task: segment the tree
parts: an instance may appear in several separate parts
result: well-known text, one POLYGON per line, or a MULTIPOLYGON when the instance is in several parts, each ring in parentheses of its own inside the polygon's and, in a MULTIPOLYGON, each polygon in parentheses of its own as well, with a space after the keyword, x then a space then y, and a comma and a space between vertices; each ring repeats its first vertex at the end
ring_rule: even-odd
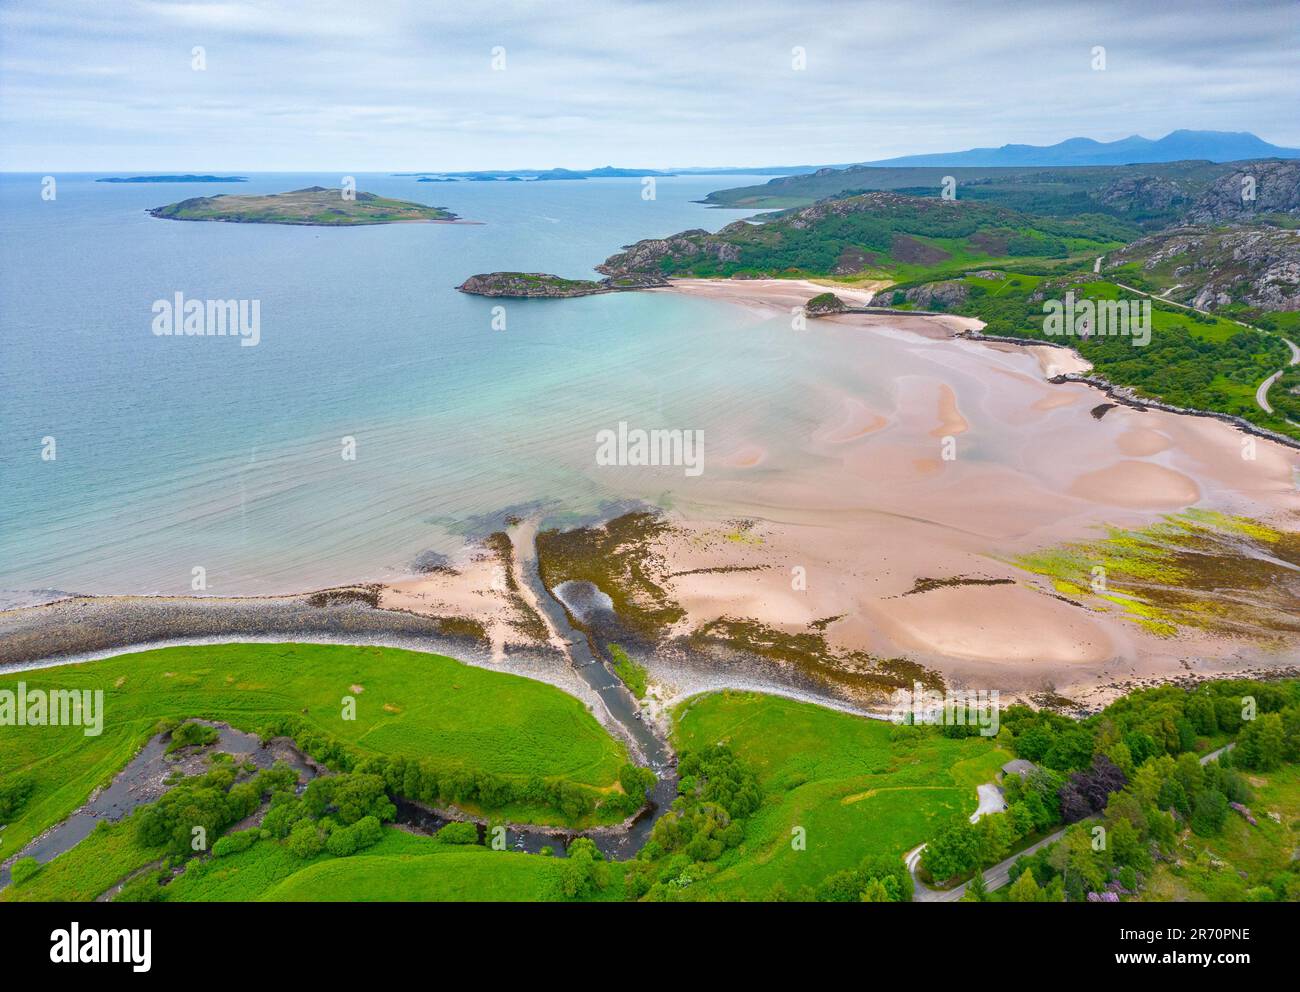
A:
POLYGON ((976 867, 979 861, 979 840, 974 828, 965 818, 955 818, 939 831, 926 847, 921 858, 921 864, 934 879, 942 881, 972 870, 976 867))
POLYGON ((1192 723, 1197 733, 1209 736, 1218 730, 1214 699, 1206 691, 1202 690, 1191 694, 1185 705, 1185 714, 1192 723))
POLYGON ((984 877, 983 872, 977 872, 968 884, 963 899, 964 901, 979 902, 986 902, 988 897, 987 886, 984 877))
POLYGON ((861 892, 860 902, 869 902, 880 903, 893 901, 883 882, 878 879, 870 879, 861 892))
POLYGON ((590 839, 581 836, 570 843, 560 883, 563 894, 570 899, 588 896, 605 887, 609 883, 610 870, 601 853, 590 839))
POLYGON ((284 843, 286 847, 291 853, 300 858, 307 859, 319 854, 324 848, 325 842, 320 830, 314 822, 309 819, 302 819, 295 823, 284 843))
POLYGON ((1241 763, 1247 767, 1265 771, 1276 769, 1283 761, 1287 747, 1282 716, 1276 713, 1267 713, 1248 723, 1240 735, 1239 750, 1241 763))
POLYGON ((995 864, 1007 856, 1015 839, 1010 821, 1005 814, 992 814, 981 817, 976 826, 978 849, 978 864, 987 866, 995 864))
POLYGON ((1221 831, 1225 823, 1228 809, 1228 801, 1225 795, 1216 789, 1207 789, 1197 795, 1191 818, 1191 826, 1194 832, 1202 836, 1213 836, 1221 831))
POLYGON ((1103 754, 1095 754, 1089 769, 1085 772, 1074 772, 1060 793, 1062 819, 1067 823, 1075 822, 1104 809, 1110 794, 1121 790, 1128 783, 1124 773, 1103 754))
POLYGON ((1150 869, 1150 857, 1137 830, 1128 819, 1120 818, 1114 822, 1109 831, 1108 840, 1111 855, 1115 864, 1121 866, 1130 866, 1136 869, 1146 870, 1150 869))
POLYGON ((1031 871, 1024 871, 1008 891, 1008 901, 1015 903, 1033 903, 1043 901, 1043 894, 1031 871))
POLYGON ((635 800, 637 808, 643 803, 655 785, 657 780, 654 772, 650 769, 627 763, 622 766, 619 773, 620 784, 627 795, 635 800))

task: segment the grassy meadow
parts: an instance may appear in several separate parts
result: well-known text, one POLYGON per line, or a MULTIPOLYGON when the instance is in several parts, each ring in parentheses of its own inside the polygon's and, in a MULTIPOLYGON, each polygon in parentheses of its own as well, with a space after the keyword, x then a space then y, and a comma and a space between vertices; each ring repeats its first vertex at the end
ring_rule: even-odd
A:
POLYGON ((897 726, 782 698, 751 693, 721 692, 693 698, 677 709, 674 739, 678 750, 724 741, 757 772, 765 803, 747 824, 743 844, 723 856, 702 886, 709 895, 729 899, 766 899, 778 884, 793 895, 839 870, 853 868, 867 855, 897 857, 929 839, 949 816, 972 813, 977 806, 976 785, 994 780, 997 770, 1013 756, 999 749, 991 738, 946 739, 933 728, 897 726), (798 826, 805 830, 806 850, 794 850, 792 831, 798 826))
MULTIPOLYGON (((471 667, 442 656, 386 648, 299 644, 235 644, 161 649, 80 664, 0 676, 0 689, 15 690, 20 680, 32 689, 103 689, 105 722, 100 737, 86 737, 80 727, 0 727, 0 780, 19 775, 33 782, 33 793, 17 817, 0 832, 0 860, 22 848, 31 838, 68 815, 126 765, 164 718, 202 718, 226 722, 244 731, 256 731, 275 719, 290 715, 366 754, 431 758, 444 765, 513 776, 560 778, 602 789, 614 786, 627 754, 577 699, 553 687, 513 675, 471 667), (343 720, 343 697, 355 699, 355 720, 343 720)), ((543 811, 508 807, 496 812, 506 820, 527 819, 543 811)))

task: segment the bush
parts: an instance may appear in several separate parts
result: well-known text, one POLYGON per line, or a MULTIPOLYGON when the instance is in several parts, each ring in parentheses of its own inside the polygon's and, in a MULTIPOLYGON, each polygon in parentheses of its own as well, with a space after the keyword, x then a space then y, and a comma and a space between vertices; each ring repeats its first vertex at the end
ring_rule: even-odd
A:
POLYGON ((328 852, 338 857, 346 857, 375 844, 382 838, 383 829, 379 819, 373 815, 362 818, 352 825, 337 828, 329 835, 325 845, 328 852))
POLYGON ((320 830, 313 822, 306 818, 295 823, 285 842, 286 848, 297 857, 304 859, 308 859, 317 855, 324 849, 325 843, 320 830))
POLYGON ((166 749, 167 753, 171 753, 181 748, 189 746, 204 746, 215 742, 219 736, 217 729, 208 725, 194 721, 188 721, 172 731, 171 740, 166 749))
POLYGON ((212 851, 214 857, 224 857, 247 850, 260 838, 262 831, 256 828, 222 836, 213 844, 212 851))
POLYGON ((15 777, 6 782, 0 782, 0 824, 11 822, 25 806, 34 788, 34 784, 30 778, 22 777, 15 777))
POLYGON ((164 896, 162 881, 169 876, 169 872, 165 870, 148 873, 125 884, 113 901, 125 903, 149 903, 162 901, 164 896))
POLYGON ((11 868, 11 880, 16 885, 20 885, 30 879, 40 871, 42 866, 35 858, 30 856, 18 859, 11 868))
POLYGON ((435 839, 444 843, 462 845, 477 844, 479 839, 477 826, 473 823, 456 821, 449 823, 436 832, 435 839))

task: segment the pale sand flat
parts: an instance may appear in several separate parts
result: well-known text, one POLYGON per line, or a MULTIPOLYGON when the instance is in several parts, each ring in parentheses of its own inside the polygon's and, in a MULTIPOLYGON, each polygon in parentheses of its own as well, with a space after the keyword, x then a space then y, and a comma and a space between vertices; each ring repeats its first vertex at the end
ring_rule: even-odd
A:
POLYGON ((1064 390, 1060 390, 1049 394, 1031 404, 1030 410, 1045 412, 1077 404, 1088 398, 1072 394, 1064 390))
MULTIPOLYGON (((667 593, 687 614, 673 632, 681 635, 724 615, 754 620, 793 633, 825 619, 828 642, 837 650, 910 657, 961 683, 1056 689, 1083 698, 1120 678, 1175 679, 1188 671, 1233 671, 1272 657, 1265 648, 1191 631, 1171 640, 1158 638, 1115 612, 1093 612, 1054 597, 1046 584, 1009 564, 1017 555, 1096 537, 1108 526, 1140 527, 1193 504, 1258 517, 1292 529, 1300 519, 1300 498, 1292 474, 1300 459, 1295 449, 1246 436, 1217 420, 1117 407, 1099 421, 1088 414, 1105 396, 1085 385, 1046 383, 1043 357, 1027 348, 944 341, 963 325, 948 319, 845 315, 833 320, 899 336, 923 335, 912 354, 933 356, 932 371, 913 371, 893 381, 894 407, 885 409, 845 391, 820 407, 828 412, 802 438, 740 436, 723 462, 729 470, 762 466, 762 471, 709 471, 674 493, 673 528, 649 551, 667 593), (906 596, 919 578, 1010 578, 1016 585, 948 587, 906 596), (942 461, 939 436, 965 433, 954 461, 942 461), (744 541, 726 540, 740 515, 756 522, 744 541), (791 587, 795 567, 806 575, 806 590, 791 587)), ((824 289, 780 280, 697 281, 673 290, 780 310, 824 289)), ((438 605, 474 604, 468 594, 441 590, 438 605)), ((727 683, 728 672, 690 674, 710 685, 727 683)), ((480 609, 489 603, 482 575, 474 575, 480 609)), ((621 495, 657 498, 659 483, 621 495)), ((1047 348, 1053 361, 1071 353, 1047 348)))
POLYGON ((937 589, 931 592, 870 604, 867 612, 888 632, 892 641, 919 659, 937 658, 997 661, 1009 667, 1024 664, 1069 665, 1104 661, 1116 656, 1118 643, 1105 626, 1087 612, 1023 586, 974 586, 937 589))
POLYGON ((1202 493, 1194 480, 1180 472, 1154 463, 1131 460, 1125 460, 1110 466, 1080 475, 1070 487, 1068 492, 1081 498, 1114 506, 1144 509, 1182 509, 1198 501, 1202 493))
POLYGON ((1159 453, 1170 448, 1172 444, 1171 439, 1166 435, 1158 431, 1136 427, 1126 431, 1120 435, 1116 442, 1118 449, 1126 455, 1137 456, 1147 456, 1159 453))

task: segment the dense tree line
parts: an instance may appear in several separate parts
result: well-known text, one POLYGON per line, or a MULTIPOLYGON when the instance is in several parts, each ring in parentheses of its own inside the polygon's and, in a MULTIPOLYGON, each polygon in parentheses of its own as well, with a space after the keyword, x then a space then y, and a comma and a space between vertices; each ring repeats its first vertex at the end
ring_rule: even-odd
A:
POLYGON ((391 794, 432 806, 458 806, 475 805, 487 810, 497 810, 518 803, 555 809, 571 821, 581 821, 599 810, 627 816, 641 808, 656 780, 652 771, 629 764, 620 769, 619 779, 623 792, 603 793, 592 787, 561 779, 545 780, 541 776, 509 777, 490 772, 440 764, 429 759, 413 759, 402 756, 357 756, 347 745, 293 718, 284 718, 262 729, 263 740, 279 736, 292 737, 299 748, 332 768, 345 771, 356 770, 381 777, 391 794))

